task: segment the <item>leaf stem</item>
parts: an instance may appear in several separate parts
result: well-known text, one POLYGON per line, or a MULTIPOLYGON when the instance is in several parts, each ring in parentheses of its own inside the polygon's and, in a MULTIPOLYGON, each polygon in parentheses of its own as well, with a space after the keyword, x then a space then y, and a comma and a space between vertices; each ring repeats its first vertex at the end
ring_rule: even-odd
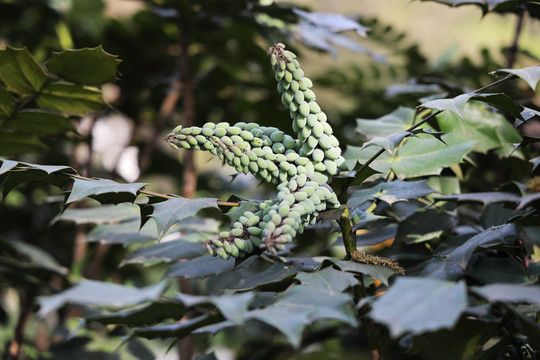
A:
POLYGON ((356 235, 352 228, 350 220, 349 211, 347 207, 341 215, 339 220, 339 224, 341 229, 342 235, 343 240, 347 256, 347 259, 351 259, 353 254, 356 250, 356 235))

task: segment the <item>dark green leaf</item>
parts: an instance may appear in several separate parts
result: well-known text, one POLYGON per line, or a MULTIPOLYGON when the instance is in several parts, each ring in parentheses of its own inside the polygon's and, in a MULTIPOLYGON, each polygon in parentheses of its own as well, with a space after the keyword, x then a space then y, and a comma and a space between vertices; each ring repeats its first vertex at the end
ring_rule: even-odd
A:
POLYGON ((11 94, 6 90, 4 86, 0 83, 0 115, 9 116, 10 116, 16 105, 15 100, 11 94))
POLYGON ((234 267, 234 258, 224 260, 218 257, 204 256, 184 261, 182 261, 168 267, 164 277, 182 277, 187 279, 198 278, 203 278, 230 270, 234 267))
POLYGON ((540 201, 540 193, 535 193, 526 196, 522 198, 516 210, 520 210, 525 208, 539 201, 540 201))
POLYGON ((511 98, 506 95, 502 93, 494 93, 492 94, 478 94, 474 95, 471 99, 483 102, 494 107, 507 114, 512 116, 517 119, 524 120, 521 114, 522 110, 522 106, 516 104, 511 98))
POLYGON ((172 337, 182 338, 190 334, 199 328, 222 321, 223 317, 211 316, 206 314, 184 321, 166 325, 160 325, 136 329, 133 334, 140 337, 151 339, 172 337))
POLYGON ((257 209, 259 205, 258 203, 245 201, 240 201, 240 206, 239 206, 233 210, 228 211, 228 212, 224 214, 229 218, 231 223, 238 221, 238 220, 246 211, 250 211, 255 212, 257 209))
POLYGON ((526 283, 530 281, 527 275, 521 267, 515 260, 508 257, 506 258, 501 258, 481 257, 474 264, 473 268, 467 272, 467 275, 473 278, 483 284, 489 284, 501 282, 507 283, 522 284, 526 283))
POLYGON ((283 283, 290 284, 294 275, 300 271, 310 271, 314 267, 309 264, 305 265, 302 261, 293 261, 292 265, 285 264, 278 262, 272 264, 262 259, 258 256, 251 256, 232 270, 221 274, 219 276, 209 279, 210 285, 219 289, 234 289, 240 291, 245 291, 260 288, 268 289, 269 288, 280 287, 283 283))
POLYGON ((397 337, 406 333, 419 334, 426 332, 452 328, 457 322, 462 313, 467 309, 467 296, 465 282, 456 283, 437 279, 401 277, 397 279, 387 292, 377 298, 372 305, 372 311, 368 314, 374 320, 387 326, 392 336, 397 337))
MULTIPOLYGON (((9 171, 7 179, 1 184, 4 196, 5 196, 14 188, 23 183, 31 181, 37 181, 49 183, 58 187, 61 188, 72 182, 72 178, 65 174, 58 172, 51 172, 50 174, 38 167, 36 168, 16 168, 9 171)), ((49 168, 57 168, 56 166, 52 166, 49 168)), ((68 171, 72 168, 67 167, 68 171)), ((48 166, 44 167, 48 169, 48 166)))
POLYGON ((99 85, 115 80, 117 66, 120 62, 117 58, 117 56, 106 53, 101 46, 94 48, 90 48, 71 50, 67 50, 57 53, 52 54, 46 65, 49 71, 59 77, 65 80, 86 85, 99 85))
POLYGON ((45 297, 40 297, 38 301, 40 305, 39 315, 43 317, 58 309, 67 303, 80 305, 99 306, 119 308, 157 299, 165 288, 165 283, 161 283, 145 288, 135 288, 109 283, 90 280, 85 280, 77 285, 56 295, 45 297))
POLYGON ((460 203, 463 202, 477 202, 481 203, 485 206, 494 203, 509 203, 516 204, 520 202, 521 197, 513 193, 497 192, 486 192, 484 193, 472 193, 442 196, 435 197, 435 200, 440 201, 455 201, 460 203))
POLYGON ((373 199, 379 199, 391 205, 396 202, 419 198, 435 192, 427 185, 426 180, 412 181, 408 181, 395 180, 395 181, 384 183, 380 183, 370 188, 357 190, 352 189, 352 195, 349 200, 349 206, 353 207, 357 207, 361 205, 366 201, 373 199))
POLYGON ((255 293, 251 292, 245 292, 247 293, 235 294, 225 294, 221 296, 198 296, 179 293, 175 296, 187 307, 192 307, 196 305, 207 304, 211 304, 217 307, 223 316, 234 324, 241 325, 244 321, 244 317, 248 310, 248 307, 254 299, 255 293))
POLYGON ((6 156, 7 155, 17 155, 21 154, 37 152, 45 149, 46 147, 39 139, 36 135, 26 135, 15 133, 2 132, 0 135, 0 155, 6 156))
POLYGON ((37 170, 42 171, 50 175, 51 174, 59 172, 62 172, 74 174, 75 170, 72 168, 68 166, 62 165, 44 165, 29 163, 24 162, 20 162, 21 165, 24 165, 37 170))
POLYGON ((81 87, 81 86, 66 84, 53 84, 43 89, 44 90, 36 97, 36 103, 42 108, 61 112, 62 113, 72 115, 84 115, 91 111, 103 109, 105 106, 101 93, 81 87))
POLYGON ((125 257, 121 265, 136 263, 159 262, 167 262, 167 263, 183 259, 191 259, 202 255, 207 251, 205 246, 202 243, 190 242, 183 240, 172 240, 145 247, 141 247, 130 253, 125 257))
POLYGON ((358 209, 353 209, 350 214, 351 222, 353 226, 353 231, 360 229, 369 228, 373 223, 387 217, 376 215, 371 212, 362 211, 358 209))
POLYGON ((92 180, 86 180, 75 178, 73 188, 66 202, 68 204, 82 199, 86 197, 92 197, 103 203, 104 202, 109 202, 106 200, 111 200, 115 203, 128 202, 133 202, 137 196, 137 193, 148 183, 137 183, 121 184, 111 180, 106 179, 92 180), (106 195, 115 194, 112 198, 106 195))
POLYGON ((483 298, 491 302, 525 303, 534 304, 540 304, 540 288, 534 286, 530 286, 517 284, 506 284, 501 283, 497 284, 492 284, 480 287, 476 286, 471 288, 472 291, 483 298))
POLYGON ((514 315, 521 331, 523 333, 529 338, 530 344, 540 344, 540 328, 538 325, 538 323, 529 317, 523 314, 517 309, 513 306, 506 304, 505 308, 506 307, 512 315, 514 315))
POLYGON ((490 228, 472 237, 463 244, 459 246, 449 253, 444 261, 434 262, 430 264, 422 271, 422 275, 437 278, 443 278, 454 279, 464 272, 472 255, 478 247, 487 248, 504 243, 506 238, 514 238, 517 234, 517 230, 515 224, 506 224, 499 226, 490 228))
POLYGON ((187 310, 183 305, 173 302, 158 301, 139 306, 127 310, 91 316, 86 320, 89 322, 95 321, 105 325, 110 324, 136 325, 151 324, 168 319, 173 319, 178 320, 184 315, 187 310))
POLYGON ((345 261, 334 259, 325 259, 320 267, 324 267, 331 264, 336 266, 343 271, 367 275, 381 281, 384 285, 388 286, 388 279, 391 275, 395 274, 393 270, 382 266, 378 266, 369 264, 363 264, 352 261, 345 261))
POLYGON ((500 69, 493 72, 494 73, 507 73, 515 75, 526 81, 533 91, 535 91, 539 80, 540 80, 540 67, 539 65, 533 66, 520 69, 500 69))
POLYGON ((399 223, 396 238, 396 242, 404 242, 409 244, 422 242, 437 239, 441 236, 443 232, 453 227, 456 221, 449 215, 441 211, 433 210, 422 210, 414 213, 399 223))
POLYGON ((172 226, 176 223, 186 218, 196 215, 199 210, 206 208, 217 208, 217 199, 211 198, 206 198, 188 199, 181 197, 175 197, 162 202, 151 205, 154 209, 152 214, 150 216, 155 219, 158 229, 158 235, 160 239, 168 230, 172 226))
POLYGON ((308 272, 300 272, 296 275, 296 279, 300 281, 304 285, 320 289, 320 291, 324 293, 335 294, 342 293, 344 290, 357 284, 358 281, 353 274, 337 270, 332 267, 328 267, 321 270, 307 273, 308 272))
POLYGON ((9 91, 16 93, 22 96, 27 96, 38 92, 47 80, 47 76, 43 70, 26 48, 22 49, 17 49, 7 46, 4 50, 0 50, 0 79, 6 86, 9 91))
POLYGON ((4 125, 8 128, 18 131, 30 133, 35 133, 40 135, 55 134, 62 134, 71 131, 75 132, 76 129, 68 118, 62 115, 48 111, 36 110, 24 110, 16 113, 15 117, 7 121, 4 125))

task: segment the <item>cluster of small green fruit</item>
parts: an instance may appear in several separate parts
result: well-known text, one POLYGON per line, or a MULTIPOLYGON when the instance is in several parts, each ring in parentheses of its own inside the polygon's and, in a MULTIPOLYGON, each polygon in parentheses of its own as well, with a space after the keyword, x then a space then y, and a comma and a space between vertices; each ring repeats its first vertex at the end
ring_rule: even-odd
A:
POLYGON ((289 108, 293 123, 293 129, 298 136, 297 140, 274 127, 266 127, 253 123, 206 123, 203 127, 175 128, 166 140, 174 149, 206 150, 244 174, 252 174, 259 179, 278 186, 277 199, 261 202, 255 212, 247 211, 233 224, 231 230, 220 233, 218 239, 206 243, 209 253, 227 259, 231 257, 242 257, 259 247, 276 254, 292 241, 297 233, 302 233, 307 225, 315 222, 320 211, 340 206, 336 195, 327 184, 329 177, 336 174, 345 164, 337 138, 333 134, 326 117, 315 100, 311 81, 305 77, 294 54, 284 49, 283 44, 276 44, 269 52, 284 105, 289 108))

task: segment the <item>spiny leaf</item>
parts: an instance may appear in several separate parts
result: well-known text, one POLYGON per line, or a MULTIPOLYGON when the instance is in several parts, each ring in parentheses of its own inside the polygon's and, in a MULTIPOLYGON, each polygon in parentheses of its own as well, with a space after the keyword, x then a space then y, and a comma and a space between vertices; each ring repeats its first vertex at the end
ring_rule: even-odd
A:
POLYGON ((391 275, 395 274, 393 270, 382 266, 378 266, 369 264, 363 264, 352 261, 343 261, 335 259, 325 259, 320 267, 324 267, 330 265, 334 265, 343 271, 362 274, 372 277, 380 281, 385 285, 388 285, 388 279, 391 275))
POLYGON ((217 199, 211 198, 205 198, 189 199, 181 197, 175 197, 162 202, 150 205, 154 208, 152 215, 150 215, 156 222, 158 229, 158 237, 161 238, 168 230, 172 226, 176 223, 186 218, 196 215, 199 210, 206 208, 218 208, 217 203, 217 199))
POLYGON ((256 319, 272 326, 284 334, 288 341, 293 347, 298 348, 300 345, 304 328, 311 323, 307 311, 303 310, 299 311, 292 310, 284 306, 278 307, 273 306, 255 310, 249 312, 249 316, 254 319, 256 319))
POLYGON ((69 208, 64 211, 58 220, 71 221, 77 224, 90 224, 113 223, 117 223, 138 218, 140 218, 139 213, 139 208, 136 204, 122 203, 115 205, 107 205, 85 208, 69 208))
MULTIPOLYGON (((385 152, 370 164, 372 168, 384 174, 391 170, 396 174, 399 179, 411 178, 428 175, 438 175, 444 167, 449 167, 462 161, 465 155, 472 149, 474 142, 462 138, 451 133, 441 137, 447 145, 434 138, 423 139, 415 138, 409 139, 400 149, 399 153, 394 157, 385 152)), ((366 148, 358 153, 358 161, 363 164, 370 159, 377 151, 366 148)))
POLYGON ((0 135, 0 154, 5 156, 10 155, 17 155, 37 152, 46 149, 46 147, 36 135, 30 134, 23 134, 2 132, 0 135))
POLYGON ((337 270, 331 267, 328 267, 321 270, 312 272, 300 272, 296 275, 296 279, 300 281, 303 285, 316 288, 320 288, 321 292, 333 294, 342 293, 344 290, 357 284, 358 281, 353 274, 337 270))
POLYGON ((0 79, 6 86, 8 90, 22 96, 28 96, 38 92, 47 80, 47 76, 44 71, 27 49, 17 49, 7 46, 5 50, 0 50, 0 79))
POLYGON ((16 105, 14 97, 10 94, 2 84, 0 84, 0 115, 7 116, 11 115, 12 111, 14 110, 16 105))
POLYGON ((148 183, 139 183, 121 184, 108 179, 90 180, 86 180, 75 178, 73 188, 66 202, 68 204, 82 199, 86 197, 92 197, 103 203, 108 202, 118 203, 125 202, 132 202, 136 199, 137 193, 148 183), (116 194, 113 196, 110 194, 116 194))
POLYGON ((400 133, 394 134, 387 137, 374 137, 369 141, 363 144, 361 148, 365 148, 369 146, 376 145, 380 146, 386 150, 389 154, 393 155, 394 153, 393 151, 396 146, 400 144, 402 140, 408 137, 413 135, 413 133, 406 131, 400 133))
POLYGON ((201 256, 207 251, 203 244, 194 242, 190 242, 183 240, 173 240, 139 248, 127 255, 120 266, 127 264, 152 262, 165 262, 169 263, 181 259, 189 259, 201 256))
POLYGON ((376 119, 356 119, 357 125, 356 131, 367 136, 373 137, 374 136, 384 137, 403 132, 412 124, 415 113, 414 109, 404 107, 400 107, 389 114, 388 114, 376 119))
POLYGON ((523 107, 517 104, 508 96, 502 93, 493 93, 491 94, 478 94, 474 95, 471 99, 483 102, 494 107, 507 114, 512 116, 517 119, 524 120, 521 114, 523 107))
POLYGON ((84 115, 91 111, 102 109, 107 105, 103 101, 101 93, 81 87, 82 86, 67 84, 61 84, 57 83, 48 86, 37 96, 36 101, 39 107, 46 109, 58 111, 65 114, 74 115, 84 115))
POLYGON ((156 240, 157 236, 156 228, 151 223, 147 223, 140 229, 140 218, 134 218, 136 219, 114 224, 99 224, 86 234, 84 241, 89 242, 98 242, 106 244, 120 244, 126 247, 131 244, 136 243, 145 243, 154 240, 156 240))
POLYGON ((5 126, 8 128, 18 131, 42 135, 57 134, 63 134, 69 131, 76 132, 76 129, 68 118, 62 115, 48 111, 32 109, 33 110, 25 110, 17 112, 15 116, 10 120, 6 121, 5 126))
POLYGON ((454 279, 460 276, 465 270, 469 262, 470 258, 476 249, 480 247, 487 248, 504 243, 507 238, 512 239, 517 236, 517 230, 515 224, 506 224, 499 226, 494 226, 474 236, 461 245, 456 248, 449 253, 444 261, 434 261, 428 264, 421 274, 423 276, 428 276, 433 278, 454 279))
POLYGON ((530 286, 517 284, 506 284, 501 283, 497 284, 492 284, 480 287, 476 286, 472 287, 471 290, 482 297, 491 302, 525 303, 534 304, 540 304, 540 288, 534 286, 530 286))
POLYGON ((176 298, 180 300, 186 307, 192 307, 196 305, 207 304, 211 304, 217 307, 223 316, 234 324, 241 324, 244 322, 244 318, 249 306, 255 297, 255 293, 251 292, 245 292, 247 293, 235 294, 225 294, 221 296, 200 296, 178 293, 176 294, 176 298))
POLYGON ((519 77, 525 81, 530 86, 533 91, 535 91, 538 83, 540 79, 540 65, 536 65, 538 66, 533 66, 520 69, 500 69, 493 72, 494 73, 507 73, 515 75, 519 77))
POLYGON ((482 193, 470 193, 435 197, 435 201, 455 201, 460 203, 465 202, 477 202, 481 203, 485 206, 494 203, 510 203, 515 204, 520 203, 521 197, 513 193, 499 192, 484 192, 482 193))
POLYGON ((0 167, 0 174, 6 173, 7 172, 14 168, 18 165, 18 163, 17 161, 9 160, 0 160, 2 161, 2 165, 0 167))
POLYGON ((117 56, 106 53, 101 46, 94 48, 90 48, 71 50, 67 50, 57 53, 52 54, 46 65, 47 69, 52 73, 65 80, 86 85, 100 85, 114 80, 116 75, 116 69, 120 61, 117 56))
POLYGON ((361 205, 366 201, 370 199, 379 199, 386 202, 391 205, 396 202, 411 199, 416 199, 435 192, 427 185, 426 180, 408 181, 395 180, 395 181, 384 183, 380 183, 369 188, 351 189, 352 193, 349 200, 349 206, 353 207, 357 207, 361 205))
POLYGON ((468 94, 462 94, 450 99, 439 99, 430 101, 426 103, 420 105, 420 107, 441 110, 447 110, 454 113, 461 118, 464 118, 463 110, 467 102, 474 94, 466 93, 468 94))
POLYGON ((150 339, 171 337, 182 338, 190 334, 199 328, 222 321, 224 317, 218 316, 213 316, 206 314, 182 322, 178 322, 171 324, 145 327, 134 330, 134 335, 141 337, 150 339))
POLYGON ((467 296, 465 282, 456 283, 437 279, 401 277, 397 279, 387 292, 379 297, 372 305, 372 310, 368 315, 374 320, 385 325, 389 328, 392 337, 396 338, 406 333, 419 334, 426 332, 452 328, 467 307, 467 296))
POLYGON ((121 311, 89 316, 86 322, 98 322, 105 325, 112 324, 132 325, 154 324, 154 323, 168 319, 173 319, 178 320, 184 315, 187 310, 186 307, 175 302, 165 301, 159 301, 148 304, 140 305, 130 309, 121 311))
POLYGON ((157 299, 163 291, 165 287, 165 283, 161 283, 145 288, 136 288, 98 281, 89 280, 85 280, 75 286, 56 295, 45 297, 40 297, 38 301, 40 305, 39 316, 45 316, 68 303, 82 305, 101 306, 119 308, 151 300, 157 299))
POLYGON ((234 259, 232 258, 225 260, 218 257, 204 256, 184 261, 182 261, 168 267, 164 277, 182 277, 187 279, 198 278, 204 278, 213 275, 219 274, 232 269, 234 266, 234 259))

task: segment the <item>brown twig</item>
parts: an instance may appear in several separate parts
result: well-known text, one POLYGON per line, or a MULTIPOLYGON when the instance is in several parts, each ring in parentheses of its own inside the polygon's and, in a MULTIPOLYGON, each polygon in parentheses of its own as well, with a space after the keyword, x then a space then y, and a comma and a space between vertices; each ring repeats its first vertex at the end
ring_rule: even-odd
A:
POLYGON ((19 315, 14 332, 14 337, 8 347, 7 360, 14 360, 21 359, 22 348, 24 341, 24 329, 27 321, 29 317, 32 312, 32 307, 34 300, 34 290, 33 285, 29 285, 21 294, 21 306, 19 315))

